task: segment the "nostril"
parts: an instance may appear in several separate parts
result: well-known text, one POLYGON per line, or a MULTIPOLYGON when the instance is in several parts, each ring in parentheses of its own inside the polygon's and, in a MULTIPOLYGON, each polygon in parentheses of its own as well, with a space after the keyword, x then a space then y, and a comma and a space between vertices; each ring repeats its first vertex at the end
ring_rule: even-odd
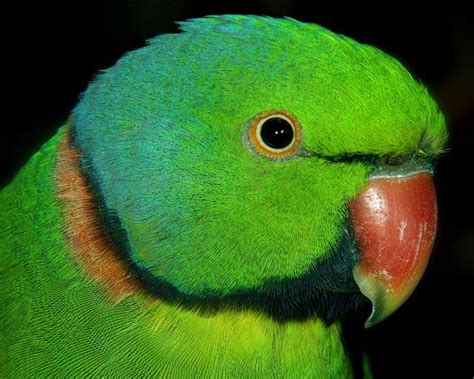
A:
POLYGON ((399 166, 406 162, 406 160, 407 160, 405 156, 397 155, 386 155, 382 157, 381 162, 383 165, 394 166, 399 166))

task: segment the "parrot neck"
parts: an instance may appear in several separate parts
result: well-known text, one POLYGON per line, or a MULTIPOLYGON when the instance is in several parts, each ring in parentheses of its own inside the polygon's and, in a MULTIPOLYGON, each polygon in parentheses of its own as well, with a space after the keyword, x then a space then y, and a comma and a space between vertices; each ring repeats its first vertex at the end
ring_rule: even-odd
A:
POLYGON ((241 377, 256 377, 267 376, 269 372, 281 373, 283 377, 352 377, 351 364, 341 341, 341 328, 339 322, 328 326, 319 319, 314 318, 303 321, 293 321, 279 322, 271 319, 263 314, 250 311, 222 311, 209 315, 200 314, 194 310, 187 310, 165 303, 156 303, 149 307, 151 333, 166 346, 159 347, 165 351, 176 351, 170 358, 170 366, 178 362, 194 366, 195 370, 203 369, 207 372, 221 372, 223 377, 232 377, 237 371, 241 377))
MULTIPOLYGON (((240 376, 258 377, 273 372, 283 373, 283 377, 290 376, 347 377, 352 375, 351 366, 341 341, 341 328, 337 322, 328 326, 321 320, 314 317, 303 320, 277 321, 261 312, 246 310, 223 310, 210 314, 168 303, 144 290, 139 282, 133 279, 100 226, 99 216, 93 195, 79 165, 79 151, 71 145, 68 133, 59 144, 56 172, 58 195, 66 222, 66 233, 75 259, 82 270, 93 281, 90 285, 107 288, 108 296, 96 299, 106 305, 113 305, 112 312, 120 309, 131 302, 141 310, 140 328, 149 332, 144 338, 150 338, 154 341, 150 359, 160 366, 179 373, 189 369, 193 374, 200 371, 204 373, 214 372, 225 377, 234 376, 237 371, 240 376)), ((128 324, 131 320, 121 320, 128 324)))
POLYGON ((66 219, 66 233, 76 261, 90 278, 101 284, 107 289, 109 297, 114 301, 118 301, 129 294, 141 292, 140 282, 132 278, 131 273, 127 271, 115 248, 100 225, 100 217, 95 198, 90 189, 89 183, 83 174, 79 163, 80 151, 71 144, 70 132, 68 128, 59 144, 56 168, 57 193, 61 203, 63 213, 66 219))

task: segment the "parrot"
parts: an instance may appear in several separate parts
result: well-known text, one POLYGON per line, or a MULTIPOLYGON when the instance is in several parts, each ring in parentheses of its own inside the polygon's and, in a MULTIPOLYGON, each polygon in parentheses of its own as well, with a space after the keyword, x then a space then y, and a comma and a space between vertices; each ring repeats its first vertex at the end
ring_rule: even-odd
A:
POLYGON ((425 271, 435 239, 437 219, 436 193, 433 178, 436 159, 445 149, 448 137, 445 117, 427 88, 391 55, 315 24, 284 17, 241 15, 215 15, 178 22, 180 32, 158 35, 95 76, 59 130, 39 149, 0 192, 0 284, 1 292, 0 377, 155 377, 170 378, 249 377, 346 378, 356 376, 340 322, 352 312, 367 311, 366 328, 390 316, 410 296, 425 271))

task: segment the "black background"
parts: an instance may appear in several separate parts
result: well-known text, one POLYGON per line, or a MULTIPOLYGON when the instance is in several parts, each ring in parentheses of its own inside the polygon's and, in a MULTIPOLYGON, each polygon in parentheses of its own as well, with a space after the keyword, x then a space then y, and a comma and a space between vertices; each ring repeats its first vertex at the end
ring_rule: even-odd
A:
POLYGON ((156 1, 122 1, 96 1, 93 6, 82 3, 67 6, 41 4, 33 6, 25 4, 20 8, 3 12, 10 23, 3 37, 2 59, 9 67, 3 70, 3 103, 7 104, 6 115, 1 125, 0 154, 0 186, 8 183, 30 154, 39 148, 65 120, 88 82, 98 70, 111 66, 125 51, 143 46, 145 39, 164 32, 176 32, 174 21, 211 14, 234 13, 293 17, 303 21, 318 23, 332 30, 378 47, 400 59, 413 74, 427 85, 447 116, 451 135, 450 150, 440 161, 437 172, 440 218, 439 233, 432 259, 422 282, 415 293, 399 311, 381 324, 366 331, 361 328, 355 331, 365 349, 369 352, 376 377, 474 377, 473 329, 474 259, 473 167, 474 139, 474 18, 459 16, 351 16, 319 16, 308 3, 292 0, 262 0, 249 5, 218 5, 216 1, 193 4, 180 0, 172 2, 156 1))

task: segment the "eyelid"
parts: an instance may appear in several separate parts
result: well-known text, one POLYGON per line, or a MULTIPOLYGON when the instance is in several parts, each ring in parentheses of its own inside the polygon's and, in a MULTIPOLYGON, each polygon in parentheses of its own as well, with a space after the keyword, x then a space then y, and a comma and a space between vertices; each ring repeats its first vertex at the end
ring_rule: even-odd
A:
POLYGON ((287 158, 296 154, 301 145, 302 139, 302 135, 300 123, 294 115, 285 110, 270 110, 258 114, 252 119, 248 133, 250 141, 257 152, 271 158, 287 158), (273 117, 280 117, 286 120, 292 125, 294 133, 293 141, 289 147, 282 149, 274 149, 267 146, 265 144, 262 140, 260 135, 258 134, 264 122, 273 117))

